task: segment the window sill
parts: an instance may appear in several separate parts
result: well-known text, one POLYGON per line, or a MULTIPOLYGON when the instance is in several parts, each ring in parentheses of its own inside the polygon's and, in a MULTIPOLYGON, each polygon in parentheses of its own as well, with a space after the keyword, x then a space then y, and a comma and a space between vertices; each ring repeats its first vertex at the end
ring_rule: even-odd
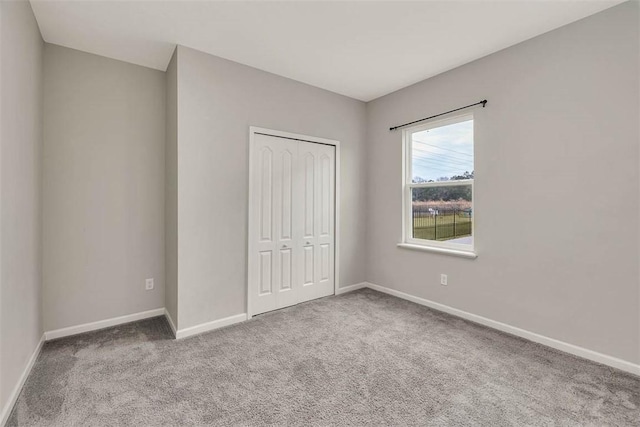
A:
POLYGON ((442 248, 431 246, 425 246, 407 243, 400 243, 396 245, 401 248, 412 250, 427 252, 437 253, 441 254, 454 256, 471 259, 476 259, 478 255, 474 252, 454 249, 442 248))

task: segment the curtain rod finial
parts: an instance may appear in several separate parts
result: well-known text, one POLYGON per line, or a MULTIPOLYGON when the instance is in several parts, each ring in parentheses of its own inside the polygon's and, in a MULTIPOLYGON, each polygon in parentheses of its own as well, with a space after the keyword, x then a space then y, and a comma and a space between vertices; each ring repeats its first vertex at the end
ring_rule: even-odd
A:
POLYGON ((486 99, 482 101, 481 100, 482 106, 484 109, 488 101, 486 99))

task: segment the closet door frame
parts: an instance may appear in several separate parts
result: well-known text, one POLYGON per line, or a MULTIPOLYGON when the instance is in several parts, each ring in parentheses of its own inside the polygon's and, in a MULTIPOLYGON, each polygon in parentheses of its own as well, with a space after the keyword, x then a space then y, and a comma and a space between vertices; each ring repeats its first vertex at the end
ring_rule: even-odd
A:
POLYGON ((251 282, 250 259, 250 255, 255 252, 256 248, 254 248, 255 243, 251 239, 255 232, 254 227, 256 226, 250 220, 250 211, 252 196, 253 196, 251 183, 255 169, 253 151, 255 146, 254 141, 256 134, 264 135, 312 143, 330 145, 335 147, 335 199, 334 204, 335 208, 334 219, 334 296, 339 288, 340 220, 340 141, 282 131, 252 126, 249 126, 249 173, 248 186, 247 211, 246 220, 248 233, 247 238, 247 263, 246 267, 247 275, 246 289, 247 297, 246 306, 247 318, 252 319, 252 300, 253 296, 250 287, 251 282))

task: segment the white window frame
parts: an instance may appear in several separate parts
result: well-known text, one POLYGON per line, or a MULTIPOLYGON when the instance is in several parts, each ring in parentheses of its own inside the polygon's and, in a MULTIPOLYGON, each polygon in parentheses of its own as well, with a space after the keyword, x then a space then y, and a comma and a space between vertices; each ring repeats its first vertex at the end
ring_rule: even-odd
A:
POLYGON ((474 189, 475 173, 475 121, 473 113, 464 113, 410 127, 403 130, 403 174, 402 178, 403 188, 403 241, 399 246, 407 248, 452 254, 470 258, 476 258, 475 247, 475 193, 474 189), (413 183, 412 158, 412 134, 418 132, 462 122, 474 119, 474 179, 466 180, 445 181, 425 183, 413 183), (466 185, 471 184, 472 194, 471 208, 472 212, 471 223, 473 240, 471 245, 413 238, 412 188, 422 188, 466 185))

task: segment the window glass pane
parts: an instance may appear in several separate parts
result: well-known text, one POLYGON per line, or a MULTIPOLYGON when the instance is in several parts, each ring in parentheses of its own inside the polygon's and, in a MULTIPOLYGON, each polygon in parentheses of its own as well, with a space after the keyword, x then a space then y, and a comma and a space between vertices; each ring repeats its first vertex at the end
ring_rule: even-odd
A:
POLYGON ((444 181, 473 178, 474 168, 473 145, 473 119, 464 121, 427 130, 411 133, 412 179, 413 183, 444 181))
POLYGON ((472 184, 463 185, 422 188, 412 188, 412 236, 416 239, 446 241, 453 243, 473 245, 472 219, 473 215, 472 204, 472 184))

